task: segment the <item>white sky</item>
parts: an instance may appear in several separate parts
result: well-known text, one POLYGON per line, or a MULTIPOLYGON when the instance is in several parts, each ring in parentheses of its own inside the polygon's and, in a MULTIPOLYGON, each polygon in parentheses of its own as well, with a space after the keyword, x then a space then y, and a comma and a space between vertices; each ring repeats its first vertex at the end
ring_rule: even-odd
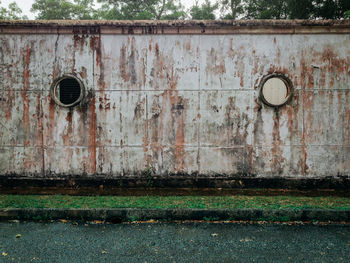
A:
MULTIPOLYGON (((22 10, 24 15, 27 15, 29 19, 34 19, 35 17, 35 15, 30 12, 30 9, 34 1, 35 0, 16 0, 17 4, 22 10)), ((186 9, 193 5, 195 2, 195 0, 181 0, 182 4, 184 5, 186 9)), ((14 2, 14 0, 0 0, 1 2, 1 6, 7 8, 9 3, 14 2)), ((198 3, 200 4, 204 2, 204 0, 199 0, 198 3)))

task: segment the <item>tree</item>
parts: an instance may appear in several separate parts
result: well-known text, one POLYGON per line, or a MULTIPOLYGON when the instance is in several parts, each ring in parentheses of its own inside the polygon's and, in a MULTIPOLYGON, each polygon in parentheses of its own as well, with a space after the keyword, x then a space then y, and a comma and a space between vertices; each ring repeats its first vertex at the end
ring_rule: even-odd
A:
POLYGON ((120 4, 120 12, 122 16, 121 19, 139 20, 148 19, 154 19, 155 12, 154 8, 158 1, 159 0, 149 0, 145 1, 141 0, 113 0, 110 2, 116 2, 120 4))
POLYGON ((198 1, 196 1, 195 5, 190 8, 190 11, 191 19, 206 20, 213 20, 215 19, 215 15, 214 13, 218 8, 218 3, 216 3, 212 5, 209 0, 205 0, 205 1, 199 8, 198 4, 198 1))
POLYGON ((94 4, 95 4, 94 0, 74 0, 73 11, 73 17, 76 19, 86 20, 95 19, 96 17, 96 11, 94 8, 94 4))
POLYGON ((247 0, 246 11, 246 18, 251 19, 251 18, 258 19, 341 19, 346 17, 346 13, 350 8, 350 0, 278 0, 247 0))
MULTIPOLYGON (((13 2, 8 5, 8 9, 4 7, 0 7, 0 19, 11 20, 15 20, 28 19, 28 17, 24 15, 22 15, 22 11, 18 6, 16 2, 13 2)), ((1 2, 0 0, 0 4, 1 6, 1 2)))
POLYGON ((286 1, 282 0, 247 0, 246 14, 246 18, 251 19, 285 19, 287 18, 286 11, 286 1))
POLYGON ((315 11, 313 3, 315 1, 311 0, 297 0, 299 1, 291 0, 287 0, 287 7, 286 5, 287 13, 287 18, 290 19, 310 19, 314 17, 314 13, 315 11))
POLYGON ((93 8, 94 4, 94 0, 74 0, 74 3, 67 0, 35 0, 31 8, 31 11, 38 14, 35 19, 53 20, 56 19, 64 19, 68 20, 73 19, 93 19, 95 16, 95 11, 93 8))
POLYGON ((102 7, 98 11, 98 16, 103 19, 127 19, 131 20, 150 19, 167 19, 171 20, 178 19, 184 19, 186 16, 183 6, 179 0, 98 0, 102 3, 102 7))
POLYGON ((163 1, 159 2, 156 8, 157 12, 156 13, 156 19, 168 20, 172 20, 185 19, 186 17, 186 12, 184 11, 184 7, 179 0, 161 0, 163 1))
POLYGON ((310 19, 315 17, 314 0, 297 0, 299 1, 291 0, 247 0, 246 13, 246 18, 261 19, 310 19))
POLYGON ((221 6, 221 13, 223 13, 223 19, 237 19, 239 15, 243 14, 244 10, 244 0, 221 0, 220 4, 221 6))
POLYGON ((57 19, 73 19, 73 4, 70 2, 66 0, 35 0, 31 8, 31 12, 38 13, 36 17, 36 19, 52 20, 57 19))
POLYGON ((316 0, 315 3, 315 8, 316 10, 315 15, 317 18, 326 19, 340 19, 345 17, 348 10, 350 10, 350 1, 348 0, 316 0))

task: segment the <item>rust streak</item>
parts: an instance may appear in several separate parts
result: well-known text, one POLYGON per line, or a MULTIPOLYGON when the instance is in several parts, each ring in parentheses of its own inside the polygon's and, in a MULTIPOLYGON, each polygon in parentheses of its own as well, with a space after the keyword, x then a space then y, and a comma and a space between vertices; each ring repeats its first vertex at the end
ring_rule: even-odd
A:
POLYGON ((62 136, 63 142, 65 146, 71 145, 72 131, 73 131, 72 124, 72 112, 70 111, 67 112, 66 120, 68 124, 67 127, 66 131, 62 136))
POLYGON ((132 37, 131 46, 131 52, 128 60, 130 76, 131 76, 131 84, 135 84, 137 80, 135 66, 135 58, 137 50, 136 52, 135 47, 135 37, 132 37))
POLYGON ((272 138, 273 136, 273 142, 271 151, 272 157, 271 167, 272 171, 276 174, 281 174, 283 170, 283 165, 284 159, 282 156, 282 152, 280 148, 281 144, 280 131, 279 126, 280 128, 280 114, 279 109, 275 109, 274 114, 274 122, 272 138))
POLYGON ((15 92, 12 90, 10 90, 6 93, 8 93, 7 98, 8 98, 6 102, 7 102, 6 106, 8 107, 6 107, 5 118, 8 123, 12 118, 12 110, 15 97, 14 98, 15 92))
POLYGON ((191 43, 189 40, 186 44, 186 50, 189 51, 191 50, 191 43))
POLYGON ((129 81, 130 77, 130 76, 127 71, 127 64, 126 51, 126 47, 127 46, 123 45, 120 51, 120 55, 119 68, 120 74, 123 80, 127 82, 129 81))
POLYGON ((93 96, 91 100, 90 107, 91 120, 90 121, 90 130, 89 147, 88 151, 89 151, 90 166, 89 172, 91 173, 95 173, 96 171, 96 121, 95 102, 95 97, 93 96))
MULTIPOLYGON (((93 38, 92 43, 93 41, 93 47, 96 54, 96 65, 99 69, 99 73, 98 86, 100 90, 104 90, 106 85, 104 79, 104 73, 105 75, 104 68, 104 64, 102 58, 102 46, 101 35, 97 36, 99 37, 91 37, 93 38)), ((90 40, 90 44, 91 46, 91 42, 90 40)))
MULTIPOLYGON (((23 110, 22 123, 27 135, 28 135, 30 130, 29 109, 29 104, 30 104, 27 92, 30 87, 30 81, 29 83, 30 73, 30 62, 31 52, 32 52, 31 48, 28 44, 25 51, 23 65, 24 65, 23 72, 23 89, 21 93, 23 101, 23 110)), ((27 137, 24 142, 24 145, 29 145, 29 142, 27 137)))
POLYGON ((43 146, 43 119, 41 107, 41 95, 39 92, 37 95, 37 101, 36 114, 37 122, 36 133, 36 137, 37 145, 43 146))
POLYGON ((175 112, 172 113, 172 117, 174 125, 175 130, 175 171, 184 171, 185 151, 184 147, 185 145, 185 107, 184 102, 182 97, 178 96, 178 91, 176 90, 177 80, 177 76, 174 76, 174 70, 173 67, 171 72, 170 87, 170 103, 172 108, 175 112))

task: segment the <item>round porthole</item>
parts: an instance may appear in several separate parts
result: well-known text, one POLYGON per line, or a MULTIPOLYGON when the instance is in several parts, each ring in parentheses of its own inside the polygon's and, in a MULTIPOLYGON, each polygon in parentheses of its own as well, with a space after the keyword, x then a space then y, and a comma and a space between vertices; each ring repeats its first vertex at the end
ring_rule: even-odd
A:
POLYGON ((74 76, 69 75, 65 75, 55 80, 51 87, 51 96, 55 101, 55 102, 61 106, 67 107, 71 107, 76 105, 83 99, 84 95, 84 87, 82 83, 79 79, 74 76))
POLYGON ((260 88, 260 97, 263 102, 267 105, 274 107, 278 107, 282 106, 288 102, 291 98, 293 93, 292 82, 285 76, 281 74, 274 74, 267 76, 261 81, 260 88))

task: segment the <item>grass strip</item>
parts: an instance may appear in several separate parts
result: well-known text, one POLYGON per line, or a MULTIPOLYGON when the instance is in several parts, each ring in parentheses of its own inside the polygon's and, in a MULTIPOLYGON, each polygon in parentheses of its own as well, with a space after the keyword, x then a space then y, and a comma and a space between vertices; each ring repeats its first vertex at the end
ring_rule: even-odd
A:
POLYGON ((240 209, 245 208, 268 209, 281 209, 285 208, 294 209, 304 209, 308 208, 327 209, 346 210, 350 209, 350 198, 342 197, 307 197, 285 196, 246 196, 242 195, 228 196, 79 196, 57 195, 0 195, 0 208, 63 208, 67 209, 72 208, 148 208, 156 209, 175 208, 225 209, 240 209))

